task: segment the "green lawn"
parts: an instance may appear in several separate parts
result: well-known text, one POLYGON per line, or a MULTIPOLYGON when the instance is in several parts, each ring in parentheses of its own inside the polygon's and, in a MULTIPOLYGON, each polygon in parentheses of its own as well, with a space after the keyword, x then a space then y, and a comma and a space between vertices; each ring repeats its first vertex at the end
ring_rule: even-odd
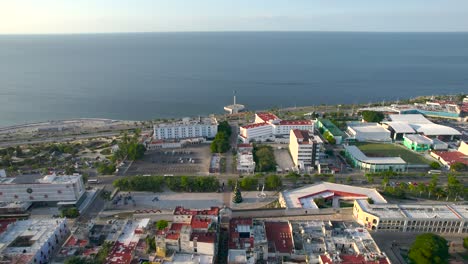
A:
POLYGON ((356 142, 355 145, 365 154, 370 157, 400 157, 407 162, 411 164, 430 164, 432 161, 427 160, 424 156, 411 151, 407 149, 403 146, 392 144, 368 143, 364 143, 356 142))

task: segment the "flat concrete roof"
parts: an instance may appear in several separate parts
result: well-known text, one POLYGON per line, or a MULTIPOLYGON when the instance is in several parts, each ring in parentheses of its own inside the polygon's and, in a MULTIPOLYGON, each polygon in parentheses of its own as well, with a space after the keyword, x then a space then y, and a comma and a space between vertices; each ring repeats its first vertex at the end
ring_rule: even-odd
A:
POLYGON ((410 135, 405 135, 404 138, 408 138, 407 139, 418 144, 431 144, 433 143, 432 140, 428 139, 428 138, 418 134, 408 134, 410 135))
POLYGON ((370 164, 383 164, 381 165, 387 164, 391 165, 392 164, 398 164, 403 165, 407 163, 400 157, 369 157, 364 154, 359 148, 353 145, 350 145, 346 146, 345 144, 344 148, 356 159, 362 162, 370 164))
POLYGON ((380 217, 381 218, 397 218, 420 219, 430 219, 459 220, 468 219, 468 206, 464 205, 458 205, 430 204, 426 205, 416 204, 370 204, 365 200, 358 200, 357 203, 367 212, 380 217))
POLYGON ((283 191, 282 194, 285 200, 287 208, 309 208, 314 209, 318 208, 313 199, 320 197, 337 197, 345 199, 356 198, 363 199, 372 198, 375 203, 387 203, 387 201, 381 196, 379 192, 374 189, 353 186, 326 182, 323 182, 318 184, 310 185, 295 189, 283 191))
POLYGON ((389 118, 394 122, 404 123, 408 124, 412 128, 419 133, 422 133, 429 136, 446 135, 462 135, 459 131, 451 127, 446 126, 442 125, 436 124, 427 119, 421 114, 401 114, 399 115, 389 115, 389 118))
POLYGON ((397 133, 414 133, 416 132, 408 123, 404 122, 394 122, 391 121, 387 122, 383 122, 386 124, 391 127, 397 133))
POLYGON ((357 140, 378 141, 391 141, 390 135, 390 131, 389 131, 378 124, 376 123, 360 123, 350 122, 347 126, 357 134, 355 136, 357 140))

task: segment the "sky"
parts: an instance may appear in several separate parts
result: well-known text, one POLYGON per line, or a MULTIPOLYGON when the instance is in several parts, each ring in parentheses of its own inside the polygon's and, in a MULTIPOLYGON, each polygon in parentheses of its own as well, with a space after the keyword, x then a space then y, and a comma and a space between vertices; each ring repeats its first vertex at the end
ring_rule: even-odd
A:
POLYGON ((468 0, 30 0, 29 0, 0 0, 0 34, 41 34, 74 33, 127 32, 218 31, 340 31, 425 32, 468 31, 468 0))

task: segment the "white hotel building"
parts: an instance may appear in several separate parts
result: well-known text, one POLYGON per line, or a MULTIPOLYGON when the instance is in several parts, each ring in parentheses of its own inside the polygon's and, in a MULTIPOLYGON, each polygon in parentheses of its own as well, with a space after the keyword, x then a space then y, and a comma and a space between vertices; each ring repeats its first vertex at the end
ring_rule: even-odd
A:
POLYGON ((218 122, 213 116, 208 118, 200 118, 196 119, 184 118, 181 121, 170 123, 159 124, 154 126, 154 138, 158 140, 171 139, 200 138, 198 137, 209 138, 214 138, 217 133, 218 122))
POLYGON ((290 139, 289 148, 294 164, 303 170, 306 167, 314 166, 319 164, 319 154, 323 141, 319 137, 312 135, 310 131, 306 130, 292 129, 290 133, 290 139))
POLYGON ((75 174, 77 175, 58 176, 54 174, 45 176, 37 175, 25 175, 14 178, 0 178, 0 201, 7 202, 61 202, 76 203, 82 198, 85 191, 85 187, 81 175, 75 174))
POLYGON ((294 129, 307 130, 313 132, 314 128, 314 123, 310 120, 282 120, 275 115, 271 113, 260 112, 255 114, 255 119, 254 123, 240 127, 240 138, 245 144, 253 140, 258 141, 264 141, 269 139, 273 139, 278 136, 289 136, 291 130, 294 129))

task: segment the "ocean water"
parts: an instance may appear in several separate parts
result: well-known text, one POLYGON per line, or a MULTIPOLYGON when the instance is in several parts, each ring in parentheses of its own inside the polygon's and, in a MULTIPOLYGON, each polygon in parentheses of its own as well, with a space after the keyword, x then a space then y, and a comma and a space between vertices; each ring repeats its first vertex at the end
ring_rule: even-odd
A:
POLYGON ((407 98, 419 95, 468 92, 468 33, 354 33, 284 32, 233 32, 229 33, 163 33, 64 35, 0 35, 0 126, 37 121, 86 117, 140 120, 169 117, 195 116, 200 114, 221 113, 224 105, 231 104, 233 90, 237 91, 238 102, 244 104, 250 109, 321 104, 356 103, 407 98))

